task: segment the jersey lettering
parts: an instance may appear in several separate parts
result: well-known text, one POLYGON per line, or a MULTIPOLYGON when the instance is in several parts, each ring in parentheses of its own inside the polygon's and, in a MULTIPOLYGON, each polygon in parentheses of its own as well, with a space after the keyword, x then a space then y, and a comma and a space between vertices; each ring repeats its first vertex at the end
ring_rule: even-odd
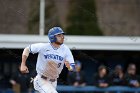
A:
POLYGON ((45 59, 55 59, 61 61, 63 61, 64 58, 62 56, 51 54, 46 54, 48 55, 44 55, 45 59))

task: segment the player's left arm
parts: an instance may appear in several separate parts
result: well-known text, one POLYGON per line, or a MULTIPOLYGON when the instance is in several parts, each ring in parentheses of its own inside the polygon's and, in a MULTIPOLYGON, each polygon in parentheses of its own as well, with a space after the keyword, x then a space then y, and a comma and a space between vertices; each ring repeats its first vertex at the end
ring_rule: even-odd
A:
POLYGON ((69 48, 68 48, 66 52, 67 53, 66 56, 65 60, 65 64, 69 71, 74 71, 75 69, 75 64, 73 56, 69 48))
POLYGON ((70 61, 65 61, 65 64, 69 71, 74 71, 75 69, 75 64, 72 64, 68 62, 70 61))

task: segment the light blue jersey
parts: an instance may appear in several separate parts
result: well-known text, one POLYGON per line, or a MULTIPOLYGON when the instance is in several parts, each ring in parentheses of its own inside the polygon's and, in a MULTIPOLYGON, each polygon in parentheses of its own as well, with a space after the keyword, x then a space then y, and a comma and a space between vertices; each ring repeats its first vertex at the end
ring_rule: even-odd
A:
MULTIPOLYGON (((62 70, 64 65, 64 62, 67 61, 71 64, 74 64, 74 61, 73 56, 69 48, 64 44, 63 44, 58 48, 57 49, 52 46, 51 43, 35 43, 37 44, 33 44, 29 46, 29 49, 30 53, 38 53, 37 63, 36 66, 36 70, 38 74, 43 75, 47 77, 51 76, 49 74, 53 74, 48 70, 49 67, 48 62, 51 61, 55 62, 57 65, 57 72, 59 73, 54 73, 53 78, 58 78, 60 73, 61 73, 62 70)), ((49 77, 51 78, 53 77, 49 77)))

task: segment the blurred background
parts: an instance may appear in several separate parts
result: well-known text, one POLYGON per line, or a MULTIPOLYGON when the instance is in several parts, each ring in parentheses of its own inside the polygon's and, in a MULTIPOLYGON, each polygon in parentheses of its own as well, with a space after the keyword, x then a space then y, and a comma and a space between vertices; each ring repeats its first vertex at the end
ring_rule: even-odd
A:
POLYGON ((0 0, 0 93, 28 93, 35 92, 32 83, 30 83, 30 78, 36 76, 35 67, 37 54, 33 55, 31 54, 28 59, 27 64, 29 68, 30 72, 29 74, 21 74, 19 71, 19 65, 20 65, 23 48, 33 43, 44 42, 49 42, 47 35, 49 29, 55 26, 60 26, 66 33, 65 42, 72 51, 76 64, 77 70, 74 72, 69 72, 65 66, 58 80, 58 86, 57 90, 61 93, 77 93, 78 91, 82 93, 96 92, 115 93, 120 93, 124 91, 126 93, 130 92, 136 93, 140 93, 140 68, 140 29, 140 0, 0 0))

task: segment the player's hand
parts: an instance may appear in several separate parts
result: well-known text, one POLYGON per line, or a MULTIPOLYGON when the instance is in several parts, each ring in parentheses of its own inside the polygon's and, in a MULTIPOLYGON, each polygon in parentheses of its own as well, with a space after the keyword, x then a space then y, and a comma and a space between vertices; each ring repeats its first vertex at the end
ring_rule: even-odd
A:
POLYGON ((72 71, 72 69, 69 62, 67 61, 65 61, 65 64, 69 71, 72 71))
POLYGON ((25 65, 21 65, 20 69, 21 73, 29 73, 28 67, 25 65))

